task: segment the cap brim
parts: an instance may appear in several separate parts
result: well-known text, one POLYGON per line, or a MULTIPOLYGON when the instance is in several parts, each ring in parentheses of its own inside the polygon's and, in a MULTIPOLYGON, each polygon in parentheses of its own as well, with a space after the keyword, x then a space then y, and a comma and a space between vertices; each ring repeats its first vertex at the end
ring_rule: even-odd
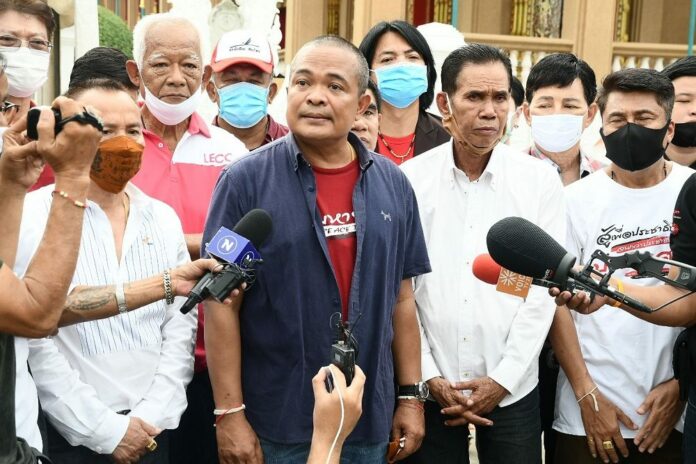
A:
POLYGON ((236 64, 244 63, 253 65, 257 67, 263 71, 267 73, 272 73, 273 69, 273 64, 251 58, 228 58, 215 63, 211 63, 211 67, 214 72, 220 72, 229 67, 236 64))

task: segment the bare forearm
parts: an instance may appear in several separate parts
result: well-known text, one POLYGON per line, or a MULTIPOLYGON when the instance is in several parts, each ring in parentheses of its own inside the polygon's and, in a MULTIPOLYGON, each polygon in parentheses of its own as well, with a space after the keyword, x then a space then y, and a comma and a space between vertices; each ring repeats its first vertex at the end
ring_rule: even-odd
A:
MULTIPOLYGON (((308 456, 307 464, 326 464, 331 442, 313 437, 312 439, 309 457, 308 456)), ((330 464, 339 464, 342 447, 342 443, 339 440, 332 453, 331 460, 327 462, 330 464)))
POLYGON ((394 311, 393 322, 394 338, 392 344, 396 380, 401 385, 414 384, 422 380, 421 365, 420 333, 416 313, 416 305, 410 281, 403 281, 397 304, 394 311))
POLYGON ((205 334, 206 356, 215 402, 215 407, 219 409, 237 407, 243 403, 241 376, 241 340, 239 316, 239 311, 243 296, 238 296, 229 306, 209 300, 204 303, 205 313, 205 334))
POLYGON ((0 216, 0 238, 0 257, 11 269, 14 265, 19 237, 19 233, 23 208, 23 205, 26 192, 21 186, 17 186, 8 181, 0 180, 0 216))
POLYGON ((191 260, 195 260, 200 258, 201 254, 201 245, 203 234, 185 234, 185 239, 187 247, 191 260))
MULTIPOLYGON (((623 309, 635 316, 646 321, 659 325, 675 327, 689 327, 696 324, 696 293, 673 302, 657 312, 647 313, 635 310, 626 306, 622 306, 623 309)), ((654 309, 686 294, 686 290, 679 289, 666 285, 662 285, 655 287, 641 287, 630 285, 625 285, 624 293, 654 309)))
MULTIPOLYGON (((83 322, 106 318, 119 314, 116 296, 116 288, 113 284, 109 286, 83 287, 76 287, 67 298, 59 324, 60 327, 83 322)), ((161 274, 146 279, 124 284, 124 293, 126 305, 129 312, 165 298, 164 288, 161 274)))
MULTIPOLYGON (((63 309, 68 288, 75 270, 83 222, 84 210, 76 206, 69 200, 56 197, 52 203, 45 231, 38 248, 22 280, 17 281, 8 297, 0 305, 0 313, 12 320, 5 321, 14 329, 11 333, 33 337, 42 337, 55 331, 63 309)), ((55 189, 67 191, 74 198, 84 201, 89 183, 89 177, 58 180, 55 189)))
POLYGON ((555 355, 569 380, 575 392, 576 397, 580 397, 590 391, 595 385, 593 380, 590 375, 583 358, 579 342, 572 317, 568 309, 564 308, 557 308, 554 317, 549 336, 555 355))

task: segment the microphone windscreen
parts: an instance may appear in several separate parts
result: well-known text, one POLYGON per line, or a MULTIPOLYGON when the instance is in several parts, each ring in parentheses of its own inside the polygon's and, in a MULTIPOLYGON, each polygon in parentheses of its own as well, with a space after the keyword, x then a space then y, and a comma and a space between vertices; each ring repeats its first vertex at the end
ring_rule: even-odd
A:
POLYGON ((487 235, 487 244, 488 250, 493 259, 504 268, 516 273, 540 279, 547 278, 549 273, 553 275, 557 270, 562 259, 568 254, 566 250, 548 234, 535 224, 521 217, 507 217, 494 224, 490 229, 487 235))
POLYGON ((472 271, 475 277, 484 282, 489 284, 496 285, 497 283, 502 269, 500 265, 494 261, 492 257, 488 254, 482 254, 475 258, 472 265, 472 271))
POLYGON ((269 235, 272 229, 272 221, 270 216, 264 209, 253 209, 243 216, 234 227, 233 231, 250 241, 257 249, 269 235))

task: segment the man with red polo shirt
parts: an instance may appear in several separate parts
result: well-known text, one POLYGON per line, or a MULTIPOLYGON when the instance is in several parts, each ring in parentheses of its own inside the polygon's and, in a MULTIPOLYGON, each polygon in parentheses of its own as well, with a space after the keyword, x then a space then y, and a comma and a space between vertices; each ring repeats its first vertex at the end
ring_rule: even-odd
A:
POLYGON ((226 32, 220 39, 213 53, 210 65, 213 72, 212 77, 206 87, 210 99, 218 105, 219 112, 215 119, 214 124, 226 130, 242 141, 248 150, 253 150, 287 134, 289 128, 276 122, 268 113, 268 107, 279 90, 273 79, 274 62, 270 44, 263 35, 244 30, 226 32))
MULTIPOLYGON (((131 81, 140 87, 140 94, 144 99, 141 113, 144 125, 145 148, 140 171, 131 181, 146 194, 168 204, 175 210, 181 221, 189 252, 194 260, 199 256, 204 223, 213 189, 221 169, 247 151, 243 143, 223 129, 207 124, 195 110, 204 94, 203 85, 210 79, 211 69, 205 66, 201 54, 200 37, 194 25, 185 18, 168 13, 148 15, 137 23, 133 32, 133 60, 126 64, 131 81)), ((203 314, 199 311, 198 339, 196 345, 195 375, 187 391, 189 407, 182 417, 180 425, 172 438, 171 455, 186 462, 209 462, 205 459, 211 453, 216 462, 217 455, 212 412, 212 396, 206 368, 203 344, 203 314), (187 451, 195 454, 195 459, 186 458, 187 451)))

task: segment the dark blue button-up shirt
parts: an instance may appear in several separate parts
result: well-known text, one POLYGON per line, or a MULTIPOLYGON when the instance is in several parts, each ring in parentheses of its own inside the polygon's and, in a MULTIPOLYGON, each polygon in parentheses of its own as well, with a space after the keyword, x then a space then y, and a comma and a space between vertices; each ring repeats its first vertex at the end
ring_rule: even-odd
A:
MULTIPOLYGON (((330 362, 330 348, 336 332, 329 326, 333 315, 341 312, 341 301, 316 200, 316 186, 313 172, 291 134, 242 157, 224 170, 214 191, 203 239, 206 244, 222 225, 231 229, 244 214, 255 208, 265 209, 273 219, 273 231, 259 249, 265 263, 258 269, 256 283, 245 295, 240 315, 242 347, 242 386, 247 418, 259 437, 279 443, 309 443, 312 435, 312 414, 314 401, 311 380, 320 367, 330 362)), ((401 280, 429 272, 430 268, 414 193, 406 177, 390 160, 366 150, 358 138, 351 134, 349 140, 358 153, 361 171, 352 196, 357 233, 357 252, 349 299, 349 320, 353 323, 363 313, 353 332, 360 346, 357 362, 367 375, 361 419, 348 441, 385 442, 389 439, 394 403, 392 344, 392 316, 401 280)))

